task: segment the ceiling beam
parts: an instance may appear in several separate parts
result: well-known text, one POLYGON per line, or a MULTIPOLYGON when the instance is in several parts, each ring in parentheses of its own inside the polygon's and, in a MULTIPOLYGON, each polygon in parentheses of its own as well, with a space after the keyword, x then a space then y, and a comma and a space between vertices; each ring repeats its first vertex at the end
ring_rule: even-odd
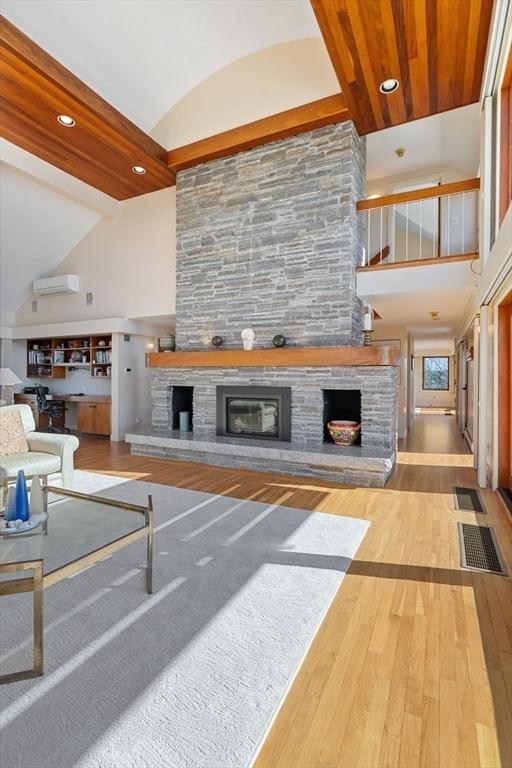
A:
POLYGON ((268 143, 317 128, 348 120, 350 115, 344 96, 340 94, 335 94, 238 127, 169 151, 167 157, 168 164, 175 173, 211 160, 228 156, 268 143))
POLYGON ((477 102, 479 98, 489 32, 493 0, 310 0, 334 69, 356 126, 361 135, 477 102), (400 85, 396 91, 386 94, 380 93, 379 84, 388 79, 397 79, 400 85))
POLYGON ((171 186, 175 183, 175 176, 167 164, 167 151, 124 116, 7 20, 0 16, 0 136, 116 199, 122 200, 171 186), (75 121, 75 127, 64 127, 56 120, 59 114, 70 115, 75 121), (136 165, 144 167, 147 173, 140 175, 134 174, 131 169, 136 165))

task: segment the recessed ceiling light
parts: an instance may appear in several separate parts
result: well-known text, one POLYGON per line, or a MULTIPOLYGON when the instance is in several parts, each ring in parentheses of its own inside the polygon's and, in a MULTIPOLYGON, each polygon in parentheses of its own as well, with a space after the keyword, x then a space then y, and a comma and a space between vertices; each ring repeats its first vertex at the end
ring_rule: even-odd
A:
POLYGON ((71 117, 67 115, 58 115, 57 119, 60 124, 67 127, 71 127, 75 126, 75 120, 71 117))
POLYGON ((399 88, 399 81, 395 79, 387 79, 380 84, 379 89, 383 94, 389 94, 395 91, 399 88))
POLYGON ((374 194, 367 195, 366 199, 369 200, 371 200, 376 199, 381 197, 381 194, 377 193, 372 193, 374 194))
POLYGON ((146 173, 146 169, 144 167, 135 165, 137 166, 135 166, 132 167, 132 172, 136 174, 142 175, 146 173))

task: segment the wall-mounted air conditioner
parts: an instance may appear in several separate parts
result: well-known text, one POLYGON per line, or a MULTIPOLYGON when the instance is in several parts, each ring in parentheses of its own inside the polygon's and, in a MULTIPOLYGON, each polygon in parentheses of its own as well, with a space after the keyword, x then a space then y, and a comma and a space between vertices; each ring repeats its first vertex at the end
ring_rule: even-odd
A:
POLYGON ((34 280, 32 285, 34 294, 41 295, 79 293, 79 275, 68 274, 42 279, 34 280))

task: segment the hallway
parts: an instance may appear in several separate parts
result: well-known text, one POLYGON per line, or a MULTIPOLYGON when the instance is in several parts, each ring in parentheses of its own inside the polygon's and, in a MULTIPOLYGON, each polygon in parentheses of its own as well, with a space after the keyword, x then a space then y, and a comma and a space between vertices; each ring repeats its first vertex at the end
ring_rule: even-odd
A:
POLYGON ((508 571, 512 572, 512 522, 497 495, 488 489, 481 492, 487 516, 455 511, 452 492, 455 485, 476 486, 472 457, 458 433, 454 416, 419 414, 409 438, 401 443, 397 470, 385 489, 354 488, 310 480, 130 456, 125 445, 83 438, 77 457, 77 467, 199 490, 371 520, 371 527, 312 645, 255 763, 260 768, 304 768, 317 765, 370 768, 377 766, 441 766, 445 768, 512 766, 512 579, 461 569, 456 521, 494 526, 508 571))

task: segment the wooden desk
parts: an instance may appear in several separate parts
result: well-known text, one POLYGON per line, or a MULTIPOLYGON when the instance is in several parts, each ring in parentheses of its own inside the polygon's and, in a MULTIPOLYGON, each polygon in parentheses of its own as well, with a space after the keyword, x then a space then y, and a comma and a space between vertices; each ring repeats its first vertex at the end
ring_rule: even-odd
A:
MULTIPOLYGON (((47 395, 47 399, 67 403, 76 403, 77 431, 91 434, 110 435, 111 431, 111 397, 104 395, 79 395, 52 393, 47 395)), ((37 407, 37 396, 33 394, 15 394, 14 399, 15 404, 26 404, 31 407, 37 428, 48 426, 48 420, 44 414, 39 414, 37 407)), ((55 426, 64 426, 64 419, 54 419, 55 426)))
MULTIPOLYGON (((47 427, 49 423, 48 417, 44 414, 39 413, 37 405, 37 397, 35 394, 15 393, 13 400, 14 404, 26 404, 31 408, 36 428, 37 429, 47 427)), ((58 427, 64 427, 65 423, 65 416, 53 419, 54 425, 58 427)))

